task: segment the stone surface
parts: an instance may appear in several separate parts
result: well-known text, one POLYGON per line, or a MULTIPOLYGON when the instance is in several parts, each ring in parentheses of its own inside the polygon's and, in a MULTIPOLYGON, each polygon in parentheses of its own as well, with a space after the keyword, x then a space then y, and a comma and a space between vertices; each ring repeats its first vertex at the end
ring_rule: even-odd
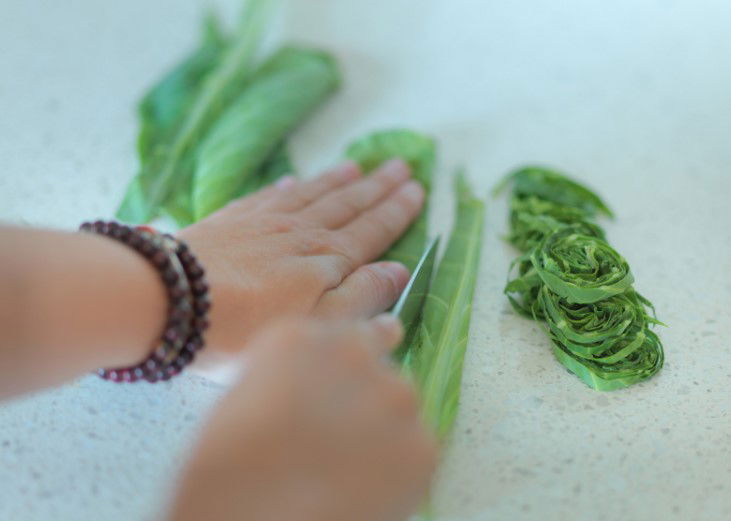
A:
MULTIPOLYGON (((637 277, 637 288, 656 303, 660 318, 670 326, 660 332, 666 348, 667 366, 656 379, 628 390, 602 394, 590 390, 556 363, 538 325, 514 316, 500 292, 513 251, 498 239, 507 227, 505 201, 490 201, 482 266, 465 369, 463 400, 451 448, 447 451, 436 482, 436 506, 442 520, 718 520, 731 518, 731 347, 731 209, 731 103, 730 34, 731 8, 725 1, 591 0, 517 2, 385 0, 289 1, 276 32, 336 50, 346 75, 344 90, 294 137, 295 162, 310 174, 336 161, 345 143, 367 131, 388 126, 414 126, 440 139, 442 172, 436 191, 434 230, 446 230, 451 220, 450 172, 463 164, 483 195, 507 171, 526 162, 547 163, 577 175, 604 195, 619 217, 606 225, 610 241, 627 257, 637 277)), ((202 3, 190 0, 67 1, 3 0, 0 14, 0 220, 70 229, 86 218, 110 217, 136 164, 134 106, 142 91, 195 42, 202 3)), ((188 375, 163 385, 115 386, 92 377, 0 407, 0 520, 152 520, 158 515, 203 415, 223 389, 188 375)), ((236 13, 237 0, 222 3, 224 13, 236 13)))

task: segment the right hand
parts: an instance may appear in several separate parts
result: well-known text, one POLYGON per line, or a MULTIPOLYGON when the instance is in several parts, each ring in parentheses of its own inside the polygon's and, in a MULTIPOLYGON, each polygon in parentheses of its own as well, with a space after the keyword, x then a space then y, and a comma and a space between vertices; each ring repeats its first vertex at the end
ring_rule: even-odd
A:
POLYGON ((295 519, 299 521, 402 521, 417 509, 428 490, 437 455, 436 443, 421 421, 415 391, 385 360, 402 335, 397 320, 383 316, 367 322, 349 323, 305 321, 286 322, 259 335, 247 350, 245 378, 219 405, 190 462, 174 508, 173 521, 201 520, 216 521, 247 519, 253 521, 295 519))

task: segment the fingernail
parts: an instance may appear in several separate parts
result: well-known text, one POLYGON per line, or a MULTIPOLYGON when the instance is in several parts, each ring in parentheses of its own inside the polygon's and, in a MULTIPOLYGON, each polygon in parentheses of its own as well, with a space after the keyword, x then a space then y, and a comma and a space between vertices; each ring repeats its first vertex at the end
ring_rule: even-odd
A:
POLYGON ((383 335, 386 342, 390 345, 395 345, 400 341, 403 335, 403 327, 400 321, 396 316, 386 313, 374 318, 371 322, 383 335))
POLYGON ((295 185, 297 181, 294 176, 288 175, 281 178, 277 181, 275 186, 279 189, 287 189, 295 185))
POLYGON ((408 281, 410 274, 408 268, 399 262, 385 261, 377 264, 380 268, 387 272, 393 278, 397 285, 402 290, 408 281))
POLYGON ((354 161, 346 161, 337 167, 337 173, 340 178, 345 180, 350 179, 355 179, 361 175, 361 170, 359 164, 354 161))
POLYGON ((399 158, 394 158, 385 162, 381 167, 384 172, 388 175, 396 179, 404 179, 410 176, 411 171, 409 165, 403 159, 399 158))
POLYGON ((420 183, 414 181, 410 181, 401 188, 402 192, 405 196, 413 201, 422 201, 424 197, 424 190, 420 183))

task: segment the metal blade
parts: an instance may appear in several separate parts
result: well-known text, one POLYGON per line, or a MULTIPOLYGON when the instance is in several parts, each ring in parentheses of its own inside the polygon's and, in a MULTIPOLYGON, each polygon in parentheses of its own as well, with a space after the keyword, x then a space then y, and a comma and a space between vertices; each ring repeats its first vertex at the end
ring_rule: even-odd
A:
POLYGON ((426 296, 428 292, 439 242, 439 236, 430 242, 413 272, 410 279, 398 300, 391 310, 391 313, 399 318, 403 325, 404 331, 409 331, 419 316, 426 296))

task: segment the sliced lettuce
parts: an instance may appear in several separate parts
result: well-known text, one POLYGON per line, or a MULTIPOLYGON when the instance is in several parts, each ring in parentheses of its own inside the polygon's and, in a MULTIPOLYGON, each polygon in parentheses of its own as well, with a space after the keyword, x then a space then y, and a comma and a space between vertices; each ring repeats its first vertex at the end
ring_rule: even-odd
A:
POLYGON ((509 175, 503 184, 514 182, 511 200, 510 231, 508 239, 523 252, 511 265, 511 274, 516 271, 504 290, 515 310, 521 315, 540 321, 551 341, 554 354, 560 363, 593 389, 607 391, 623 388, 651 377, 661 369, 664 359, 663 344, 650 327, 661 323, 647 312, 653 309, 652 304, 633 289, 634 278, 626 260, 606 242, 604 232, 594 219, 599 212, 611 216, 611 212, 598 195, 582 185, 555 171, 530 166, 509 175))

